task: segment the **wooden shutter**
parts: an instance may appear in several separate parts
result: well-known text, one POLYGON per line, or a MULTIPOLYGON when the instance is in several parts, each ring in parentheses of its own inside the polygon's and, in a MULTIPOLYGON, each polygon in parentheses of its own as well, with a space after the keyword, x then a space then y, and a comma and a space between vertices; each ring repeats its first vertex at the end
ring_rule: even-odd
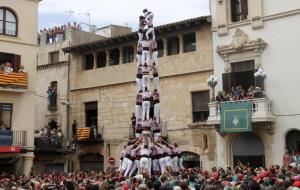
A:
POLYGON ((232 73, 223 73, 222 76, 223 86, 223 90, 228 93, 229 92, 231 91, 232 83, 233 82, 232 79, 232 73))
POLYGON ((209 92, 207 91, 203 91, 205 92, 196 92, 192 94, 193 110, 193 112, 206 111, 208 111, 209 96, 209 92))
POLYGON ((237 20, 237 13, 236 8, 237 0, 232 0, 230 1, 231 9, 231 20, 232 22, 236 22, 237 20))
POLYGON ((241 20, 246 20, 248 15, 248 4, 247 0, 241 0, 241 20))
POLYGON ((12 64, 13 68, 13 72, 19 72, 20 67, 21 63, 20 64, 21 60, 21 56, 19 55, 14 55, 13 58, 12 64))

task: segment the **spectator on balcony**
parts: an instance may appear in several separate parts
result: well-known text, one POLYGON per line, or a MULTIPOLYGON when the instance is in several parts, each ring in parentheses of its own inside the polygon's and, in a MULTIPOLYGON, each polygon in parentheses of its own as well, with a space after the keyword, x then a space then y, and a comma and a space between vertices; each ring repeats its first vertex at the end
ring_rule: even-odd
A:
POLYGON ((224 101, 224 97, 222 92, 218 92, 218 93, 216 97, 216 101, 219 102, 223 102, 224 101))
POLYGON ((4 63, 0 63, 0 71, 3 71, 4 73, 4 63))
POLYGON ((7 73, 12 73, 13 71, 12 64, 10 62, 6 62, 4 66, 4 72, 7 73))
POLYGON ((57 105, 57 90, 55 86, 49 86, 47 91, 49 102, 49 106, 52 107, 56 107, 57 105))
POLYGON ((93 120, 91 127, 92 133, 92 137, 95 139, 97 139, 98 133, 97 125, 96 125, 94 121, 93 120))
POLYGON ((77 127, 77 122, 78 121, 74 120, 73 119, 72 130, 73 139, 76 139, 77 127))
POLYGON ((253 96, 255 98, 264 98, 265 96, 264 90, 263 92, 260 87, 255 87, 255 88, 253 96))

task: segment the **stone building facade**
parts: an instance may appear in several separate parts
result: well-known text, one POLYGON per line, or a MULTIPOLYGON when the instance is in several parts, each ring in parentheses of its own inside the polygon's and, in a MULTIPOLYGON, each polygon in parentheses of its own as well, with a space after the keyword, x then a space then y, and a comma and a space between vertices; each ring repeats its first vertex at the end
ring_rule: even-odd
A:
POLYGON ((52 130, 49 128, 54 128, 61 129, 64 137, 57 147, 52 144, 46 143, 48 139, 35 139, 35 160, 34 165, 36 170, 41 171, 68 171, 68 159, 67 155, 70 150, 71 152, 70 136, 68 128, 72 125, 68 123, 68 110, 69 108, 67 103, 69 100, 69 70, 70 66, 69 61, 69 54, 64 53, 61 49, 71 46, 71 44, 75 44, 102 39, 105 37, 87 32, 71 27, 67 27, 64 31, 64 37, 51 43, 47 39, 47 34, 45 33, 40 34, 39 39, 39 43, 37 67, 37 90, 36 123, 36 133, 41 132, 41 130, 52 130), (57 94, 55 102, 53 106, 49 100, 48 89, 51 85, 55 85, 57 94))
POLYGON ((33 162, 34 156, 32 151, 34 147, 33 136, 33 132, 35 127, 36 81, 36 68, 37 42, 36 38, 37 34, 37 22, 38 6, 39 0, 22 0, 16 1, 2 0, 0 6, 0 17, 1 19, 0 34, 0 108, 1 143, 0 164, 0 170, 5 172, 29 175, 33 162))
MULTIPOLYGON (((130 136, 130 118, 135 109, 136 86, 135 81, 136 64, 135 59, 137 32, 127 34, 93 42, 76 45, 69 48, 64 48, 64 52, 71 52, 70 81, 70 121, 77 120, 78 127, 89 127, 90 113, 94 113, 93 118, 101 135, 100 141, 77 142, 76 150, 72 157, 74 169, 86 169, 102 161, 104 168, 108 166, 108 158, 113 157, 116 161, 116 167, 123 148, 130 136), (85 154, 91 156, 90 166, 87 159, 81 160, 85 154)), ((206 122, 208 109, 207 104, 209 100, 209 89, 206 80, 212 72, 212 50, 211 23, 209 15, 160 26, 155 28, 156 32, 159 52, 159 65, 161 104, 161 117, 163 124, 163 135, 167 137, 169 142, 178 142, 179 146, 186 155, 186 164, 193 162, 206 169, 215 164, 215 131, 213 127, 207 126, 206 122)))

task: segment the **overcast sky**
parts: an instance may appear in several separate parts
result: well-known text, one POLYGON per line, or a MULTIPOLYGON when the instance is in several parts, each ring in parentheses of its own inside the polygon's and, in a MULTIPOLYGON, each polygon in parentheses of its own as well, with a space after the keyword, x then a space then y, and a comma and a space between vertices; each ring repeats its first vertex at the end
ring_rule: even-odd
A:
POLYGON ((85 13, 90 13, 90 20, 91 24, 95 24, 98 27, 102 27, 110 24, 123 25, 127 25, 135 29, 137 28, 138 17, 142 14, 142 10, 146 8, 154 13, 154 25, 159 25, 191 18, 205 15, 209 15, 209 0, 135 0, 42 0, 39 5, 39 28, 47 28, 68 23, 68 21, 72 22, 76 21, 78 23, 88 23, 89 21, 88 17, 85 13))

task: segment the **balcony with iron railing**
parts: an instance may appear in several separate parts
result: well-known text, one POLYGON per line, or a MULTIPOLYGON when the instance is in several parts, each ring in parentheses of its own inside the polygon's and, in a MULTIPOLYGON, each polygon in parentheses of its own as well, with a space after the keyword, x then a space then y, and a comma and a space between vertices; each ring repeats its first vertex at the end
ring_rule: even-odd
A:
MULTIPOLYGON (((250 99, 246 101, 251 101, 252 122, 275 122, 275 117, 272 112, 271 107, 272 101, 267 98, 257 98, 253 99, 250 99)), ((209 124, 219 125, 221 120, 221 116, 220 109, 221 105, 225 102, 212 102, 208 104, 209 108, 209 116, 207 122, 209 124)), ((237 103, 237 104, 246 100, 240 100, 236 101, 233 102, 237 103)))
POLYGON ((63 141, 63 137, 49 136, 41 136, 39 137, 35 137, 34 139, 35 151, 38 152, 64 152, 66 147, 64 145, 63 141))

